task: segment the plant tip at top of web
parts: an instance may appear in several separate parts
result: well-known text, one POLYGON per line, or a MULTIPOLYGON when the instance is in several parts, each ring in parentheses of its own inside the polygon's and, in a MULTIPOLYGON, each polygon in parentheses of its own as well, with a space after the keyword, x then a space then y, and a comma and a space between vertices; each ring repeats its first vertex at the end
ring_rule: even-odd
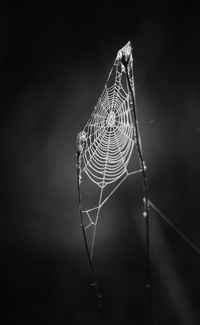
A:
POLYGON ((127 64, 129 61, 131 57, 132 48, 130 40, 129 42, 127 42, 125 46, 120 49, 117 53, 116 61, 122 61, 123 64, 127 64))

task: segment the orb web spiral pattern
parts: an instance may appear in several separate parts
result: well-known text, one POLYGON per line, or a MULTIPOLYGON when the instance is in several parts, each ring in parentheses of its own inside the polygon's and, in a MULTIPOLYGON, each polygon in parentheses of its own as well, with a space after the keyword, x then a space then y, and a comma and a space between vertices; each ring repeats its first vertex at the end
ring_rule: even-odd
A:
POLYGON ((127 172, 127 167, 133 148, 135 142, 134 137, 134 127, 132 121, 131 110, 131 101, 126 82, 123 78, 123 74, 122 63, 118 63, 116 67, 116 71, 111 71, 110 78, 114 72, 115 76, 113 84, 109 86, 109 82, 107 82, 90 118, 85 127, 82 133, 84 134, 84 149, 82 153, 82 170, 87 174, 90 179, 101 187, 113 182, 120 178, 123 174, 127 172))

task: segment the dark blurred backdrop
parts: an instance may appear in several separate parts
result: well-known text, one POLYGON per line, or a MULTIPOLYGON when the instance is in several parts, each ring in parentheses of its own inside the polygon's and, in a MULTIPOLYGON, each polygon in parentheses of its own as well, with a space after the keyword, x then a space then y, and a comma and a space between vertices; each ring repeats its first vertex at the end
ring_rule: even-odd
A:
MULTIPOLYGON (((148 168, 150 198, 196 245, 200 246, 199 230, 200 226, 199 216, 200 116, 199 110, 200 98, 200 33, 199 10, 189 5, 173 6, 164 1, 160 7, 146 6, 144 2, 115 2, 75 3, 55 1, 54 4, 35 5, 30 1, 28 5, 12 4, 1 5, 0 18, 1 58, 1 96, 2 144, 1 148, 2 176, 2 195, 0 227, 1 272, 0 285, 3 324, 19 323, 31 325, 50 324, 148 324, 146 295, 145 291, 146 273, 144 237, 144 223, 142 215, 142 199, 139 193, 141 178, 129 178, 121 187, 103 209, 97 233, 94 261, 100 286, 104 296, 104 319, 97 313, 93 289, 90 285, 89 269, 80 227, 77 197, 75 143, 77 134, 84 126, 101 92, 117 52, 127 41, 132 40, 134 62, 137 104, 144 154, 148 168)), ((193 250, 165 223, 153 212, 151 219, 152 267, 154 288, 155 316, 157 324, 196 325, 200 324, 200 256, 193 250)))

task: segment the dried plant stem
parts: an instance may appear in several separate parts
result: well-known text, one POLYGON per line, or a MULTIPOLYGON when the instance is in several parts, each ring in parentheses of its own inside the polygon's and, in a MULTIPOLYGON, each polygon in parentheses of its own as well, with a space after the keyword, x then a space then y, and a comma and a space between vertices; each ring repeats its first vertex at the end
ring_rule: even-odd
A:
POLYGON ((99 290, 97 281, 96 280, 95 271, 91 256, 90 255, 85 229, 83 220, 82 205, 81 195, 80 184, 81 183, 80 168, 82 147, 81 143, 77 143, 77 177, 78 195, 79 209, 81 225, 81 230, 83 235, 86 252, 88 259, 90 269, 91 277, 91 284, 94 288, 96 293, 98 307, 102 314, 103 311, 102 306, 102 296, 99 290))
POLYGON ((153 303, 152 282, 151 267, 150 244, 150 218, 148 200, 148 187, 147 178, 146 167, 142 151, 142 147, 140 137, 139 125, 137 116, 136 103, 135 95, 134 95, 129 76, 128 68, 128 64, 129 56, 128 58, 124 55, 122 58, 122 62, 124 65, 126 73, 126 77, 128 86, 130 93, 131 98, 133 107, 133 111, 134 121, 135 132, 137 151, 142 171, 143 181, 143 196, 144 194, 143 200, 144 206, 143 215, 145 220, 145 224, 146 232, 145 231, 146 239, 146 245, 147 267, 147 281, 146 288, 148 293, 149 311, 149 315, 150 325, 154 324, 153 317, 153 303))

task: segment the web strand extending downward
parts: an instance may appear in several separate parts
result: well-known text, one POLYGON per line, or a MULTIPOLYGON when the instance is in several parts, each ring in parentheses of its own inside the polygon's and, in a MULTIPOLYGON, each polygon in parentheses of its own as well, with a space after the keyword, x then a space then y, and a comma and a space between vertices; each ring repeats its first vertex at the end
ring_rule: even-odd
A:
POLYGON ((97 225, 101 208, 119 186, 129 175, 141 172, 141 169, 129 171, 128 166, 136 142, 135 135, 135 130, 133 118, 133 105, 129 86, 133 87, 132 91, 135 93, 133 75, 133 62, 130 41, 117 53, 117 56, 101 95, 92 113, 83 130, 78 136, 78 142, 81 148, 80 165, 79 164, 80 182, 84 173, 91 182, 97 185, 100 190, 99 198, 97 204, 92 208, 81 211, 88 217, 88 222, 85 226, 85 231, 89 228, 93 227, 92 243, 90 253, 91 259, 93 252, 97 225), (110 185, 116 183, 113 189, 107 192, 107 196, 103 198, 105 189, 110 185), (126 72, 122 59, 124 55, 127 57, 128 61, 126 72), (130 79, 128 84, 127 79, 127 70, 130 79), (91 218, 91 213, 95 213, 95 217, 91 218))

